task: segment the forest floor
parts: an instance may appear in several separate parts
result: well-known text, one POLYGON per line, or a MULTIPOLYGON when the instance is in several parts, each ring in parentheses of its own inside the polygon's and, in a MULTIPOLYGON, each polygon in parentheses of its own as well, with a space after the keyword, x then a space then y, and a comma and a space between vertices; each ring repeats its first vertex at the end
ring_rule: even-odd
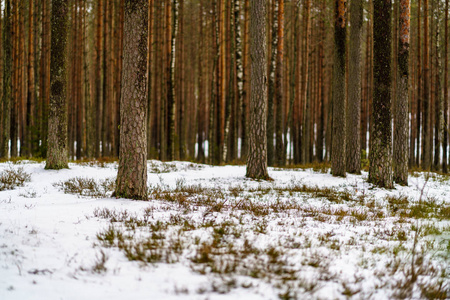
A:
POLYGON ((374 299, 415 298, 444 299, 450 297, 450 177, 433 173, 411 173, 408 187, 397 186, 392 190, 374 188, 366 182, 367 173, 339 178, 332 177, 326 167, 306 169, 269 168, 273 181, 254 181, 245 178, 245 166, 212 166, 181 162, 164 163, 157 161, 148 161, 149 202, 111 198, 117 169, 117 163, 86 162, 70 164, 70 169, 56 171, 44 170, 43 162, 17 161, 0 163, 0 299, 218 299, 374 299))

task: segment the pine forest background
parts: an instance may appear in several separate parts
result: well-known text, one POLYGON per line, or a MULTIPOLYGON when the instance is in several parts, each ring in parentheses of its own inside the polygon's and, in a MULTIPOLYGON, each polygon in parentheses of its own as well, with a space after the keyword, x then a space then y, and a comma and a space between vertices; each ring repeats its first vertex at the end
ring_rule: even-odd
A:
MULTIPOLYGON (((249 0, 149 0, 148 23, 148 159, 189 160, 215 164, 245 162, 248 147, 250 86, 249 27, 249 0)), ((331 160, 332 144, 333 55, 335 50, 334 13, 337 1, 323 0, 267 0, 267 75, 268 85, 267 146, 269 165, 303 164, 331 160)), ((123 37, 123 0, 69 0, 68 43, 66 59, 68 86, 68 151, 71 159, 117 157, 119 152, 119 130, 123 37)), ((0 94, 2 101, 0 108, 0 157, 45 157, 47 150, 48 112, 50 92, 51 19, 51 0, 8 0, 1 2, 1 18, 2 46, 0 50, 0 94)), ((412 0, 411 5, 411 30, 409 50, 409 166, 447 171, 448 153, 448 0, 412 0)), ((364 10, 361 31, 361 67, 356 71, 361 77, 360 92, 359 127, 360 150, 363 165, 367 158, 370 128, 372 124, 371 107, 374 86, 373 75, 373 1, 362 1, 364 10)), ((393 104, 395 100, 398 77, 399 0, 394 0, 392 7, 392 39, 391 54, 393 104)), ((349 72, 352 57, 350 28, 352 19, 349 13, 346 19, 346 89, 347 112, 353 106, 349 101, 349 82, 355 72, 349 72)), ((352 143, 347 143, 347 150, 352 149, 352 143)), ((348 12, 352 2, 346 2, 348 12)), ((349 119, 355 115, 347 113, 349 119)))

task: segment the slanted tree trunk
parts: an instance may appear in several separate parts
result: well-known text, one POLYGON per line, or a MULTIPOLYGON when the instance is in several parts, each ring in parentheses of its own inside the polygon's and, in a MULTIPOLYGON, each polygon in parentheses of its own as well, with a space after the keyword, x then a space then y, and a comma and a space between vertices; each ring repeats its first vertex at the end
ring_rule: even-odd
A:
POLYGON ((68 168, 68 149, 67 145, 68 141, 67 131, 68 127, 67 122, 68 115, 67 106, 67 88, 66 65, 67 26, 68 12, 68 0, 52 0, 51 27, 52 32, 51 41, 51 54, 50 71, 51 91, 49 113, 48 145, 46 169, 55 169, 68 168))
POLYGON ((394 131, 394 142, 393 153, 394 163, 393 167, 394 171, 394 180, 401 185, 408 185, 408 167, 409 151, 408 147, 409 129, 408 109, 409 97, 408 89, 409 75, 408 71, 409 55, 410 25, 410 0, 401 0, 399 4, 400 6, 399 24, 398 57, 398 65, 397 98, 395 102, 394 131))
POLYGON ((361 164, 361 142, 360 138, 361 112, 361 54, 363 19, 363 0, 352 0, 350 6, 351 19, 350 38, 349 84, 347 128, 347 133, 346 142, 348 146, 346 149, 346 158, 347 172, 356 174, 360 174, 361 164))
POLYGON ((0 158, 7 158, 9 151, 10 127, 10 114, 11 108, 12 86, 12 39, 11 35, 12 27, 11 4, 11 0, 5 0, 5 13, 3 19, 4 23, 3 30, 3 54, 4 58, 3 63, 4 63, 3 70, 3 87, 2 104, 3 117, 1 121, 2 123, 3 132, 1 134, 2 146, 0 150, 0 158))
POLYGON ((346 176, 346 165, 345 161, 346 157, 345 153, 346 147, 345 143, 346 135, 346 109, 345 84, 346 80, 345 73, 346 66, 345 62, 346 54, 346 0, 336 0, 335 15, 335 46, 333 78, 333 117, 332 150, 332 174, 335 176, 346 176))
POLYGON ((266 6, 264 0, 251 0, 250 11, 250 47, 251 69, 251 88, 250 109, 249 148, 247 164, 247 177, 257 179, 268 179, 267 162, 266 110, 267 94, 267 81, 266 68, 267 64, 266 51, 266 6))
POLYGON ((146 78, 147 70, 147 63, 148 4, 148 0, 125 0, 124 13, 124 23, 123 78, 122 93, 120 101, 121 110, 120 121, 120 140, 119 163, 115 196, 133 199, 146 199, 147 195, 147 132, 146 119, 148 101, 147 100, 147 82, 146 78))
POLYGON ((391 99, 391 5, 391 0, 374 0, 374 54, 373 58, 374 66, 374 85, 372 115, 373 119, 371 133, 369 155, 370 164, 368 181, 380 187, 389 188, 393 188, 392 158, 391 99))

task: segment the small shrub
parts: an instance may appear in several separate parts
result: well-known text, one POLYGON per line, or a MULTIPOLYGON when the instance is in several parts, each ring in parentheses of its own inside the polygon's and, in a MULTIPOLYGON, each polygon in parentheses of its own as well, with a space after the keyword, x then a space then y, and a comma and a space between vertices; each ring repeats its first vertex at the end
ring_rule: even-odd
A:
POLYGON ((115 179, 110 178, 98 181, 92 178, 76 177, 70 179, 66 181, 62 181, 54 184, 54 185, 62 190, 67 194, 77 194, 81 196, 96 197, 105 197, 109 196, 115 189, 115 179))
POLYGON ((25 182, 29 182, 31 178, 30 174, 25 172, 22 167, 16 168, 17 169, 11 168, 7 169, 0 173, 0 191, 7 190, 11 190, 17 187, 22 186, 23 186, 25 182))

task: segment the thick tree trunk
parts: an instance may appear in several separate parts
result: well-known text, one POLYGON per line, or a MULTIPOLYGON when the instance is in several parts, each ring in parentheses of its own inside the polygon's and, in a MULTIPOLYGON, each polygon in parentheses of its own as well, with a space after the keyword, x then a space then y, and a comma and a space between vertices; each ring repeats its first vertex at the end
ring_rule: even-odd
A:
POLYGON ((123 85, 122 87, 121 104, 120 138, 119 165, 115 196, 133 199, 146 199, 147 195, 147 132, 146 119, 148 101, 147 100, 147 84, 146 86, 147 64, 148 0, 125 0, 124 15, 123 85))
POLYGON ((369 167, 369 177, 368 181, 380 187, 393 188, 392 158, 391 99, 391 4, 391 0, 374 0, 374 55, 373 59, 374 63, 374 82, 373 105, 372 111, 373 121, 371 132, 369 155, 370 166, 369 167))
POLYGON ((398 65, 397 98, 395 102, 394 131, 394 145, 393 150, 394 168, 394 180, 401 185, 408 185, 408 158, 409 151, 408 147, 409 129, 408 111, 409 95, 408 87, 409 79, 408 67, 409 59, 410 22, 410 0, 400 0, 400 7, 399 30, 398 65))
POLYGON ((346 112, 345 77, 346 39, 346 0, 336 0, 335 15, 335 50, 334 59, 333 82, 333 113, 332 158, 332 174, 335 176, 346 176, 346 165, 345 161, 346 157, 345 153, 346 149, 345 141, 346 137, 346 112))
POLYGON ((247 164, 247 172, 246 176, 255 179, 268 179, 267 162, 266 110, 267 92, 267 83, 266 68, 267 64, 266 51, 266 6, 264 0, 251 0, 250 13, 251 18, 250 25, 251 83, 250 116, 250 123, 249 148, 247 164))
POLYGON ((351 16, 350 41, 349 84, 347 128, 347 133, 346 142, 348 146, 346 149, 346 158, 347 172, 356 174, 360 174, 361 162, 361 143, 360 139, 361 101, 361 52, 362 38, 363 16, 363 0, 352 0, 350 10, 351 16))
POLYGON ((66 65, 67 26, 68 12, 68 0, 54 0, 52 3, 51 25, 52 30, 51 47, 51 63, 50 67, 51 87, 51 93, 49 111, 48 147, 46 169, 55 169, 68 168, 68 149, 67 145, 68 141, 67 131, 68 127, 67 122, 67 88, 66 65))

